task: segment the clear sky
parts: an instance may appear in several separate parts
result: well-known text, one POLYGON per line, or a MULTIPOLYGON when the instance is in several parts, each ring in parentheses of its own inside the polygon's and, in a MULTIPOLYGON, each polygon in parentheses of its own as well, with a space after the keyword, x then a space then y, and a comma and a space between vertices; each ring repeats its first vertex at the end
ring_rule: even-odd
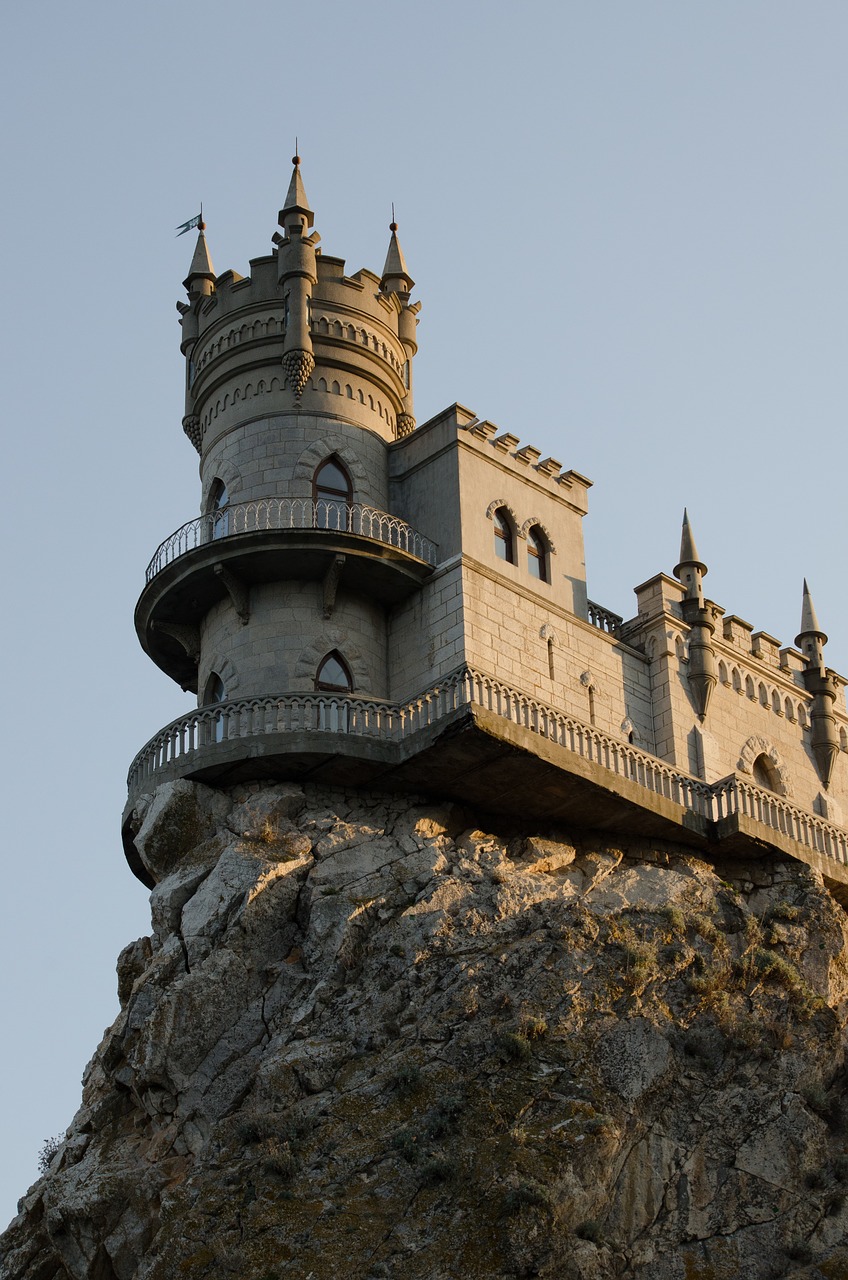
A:
POLYGON ((248 273, 248 258, 268 253, 298 134, 305 182, 325 252, 380 271, 393 201, 422 309, 415 383, 419 422, 455 400, 595 480, 586 528, 590 596, 627 617, 634 612, 633 586, 676 563, 682 507, 688 505, 713 600, 789 644, 797 632, 803 575, 809 577, 833 667, 848 672, 845 548, 848 51, 848 7, 840 0, 555 0, 303 4, 146 0, 8 5, 4 19, 1 338, 5 483, 2 661, 4 671, 2 1005, 0 1218, 7 1219, 34 1176, 40 1140, 65 1129, 78 1105, 80 1072, 117 1009, 114 963, 121 946, 149 930, 146 892, 125 867, 118 834, 128 764, 150 735, 190 702, 141 654, 131 622, 146 563, 159 541, 198 510, 197 456, 181 432, 183 374, 176 309, 194 238, 173 233, 203 203, 215 267, 248 273))

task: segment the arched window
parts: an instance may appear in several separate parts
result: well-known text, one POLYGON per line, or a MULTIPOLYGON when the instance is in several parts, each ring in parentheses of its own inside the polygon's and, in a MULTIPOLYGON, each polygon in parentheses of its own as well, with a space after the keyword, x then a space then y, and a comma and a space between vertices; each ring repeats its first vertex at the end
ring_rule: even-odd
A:
POLYGON ((497 557, 510 563, 515 563, 515 556, 514 552, 515 540, 511 523, 504 508, 498 508, 493 515, 495 546, 495 552, 497 557))
POLYGON ((780 794, 782 790, 778 773, 771 759, 766 754, 762 753, 753 761, 752 770, 754 781, 761 788, 780 794))
POLYGON ((549 578, 547 545, 538 527, 534 526, 527 532, 528 570, 530 575, 541 581, 548 582, 549 578))
POLYGON ((323 658, 318 667, 315 678, 315 691, 339 692, 347 694, 353 691, 353 681, 348 667, 340 653, 334 649, 323 658))
POLYGON ((230 521, 228 508, 229 500, 228 490, 225 484, 220 478, 216 478, 211 487, 207 504, 211 537, 215 539, 227 536, 230 529, 230 521))
POLYGON ((315 471, 313 479, 313 499, 315 506, 315 526, 319 528, 347 529, 349 524, 349 515, 348 508, 352 502, 353 491, 350 477, 339 459, 334 455, 323 461, 315 471))
MULTIPOLYGON (((212 672, 207 680, 204 692, 203 702, 205 706, 226 701, 226 689, 223 681, 218 673, 212 672)), ((224 715, 220 714, 212 723, 213 737, 214 742, 221 742, 224 737, 224 715)))

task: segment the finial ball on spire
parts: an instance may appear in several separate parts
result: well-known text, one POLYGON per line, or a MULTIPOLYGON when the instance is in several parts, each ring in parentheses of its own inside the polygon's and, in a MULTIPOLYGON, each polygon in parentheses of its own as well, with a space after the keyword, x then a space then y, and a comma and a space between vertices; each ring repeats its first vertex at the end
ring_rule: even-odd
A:
POLYGON ((390 232, 396 233, 398 229, 398 224, 394 221, 392 221, 389 226, 390 232))
POLYGON ((301 164, 301 157, 297 154, 292 157, 292 161, 291 161, 293 165, 298 166, 301 164))

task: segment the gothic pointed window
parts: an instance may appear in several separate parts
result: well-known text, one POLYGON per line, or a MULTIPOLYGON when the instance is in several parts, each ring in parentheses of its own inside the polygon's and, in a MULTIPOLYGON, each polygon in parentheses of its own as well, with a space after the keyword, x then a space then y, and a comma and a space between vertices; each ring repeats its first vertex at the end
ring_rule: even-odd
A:
MULTIPOLYGON (((206 706, 226 701, 226 689, 223 681, 218 673, 212 672, 207 680, 204 692, 203 705, 206 706)), ((224 737, 225 717, 221 713, 211 722, 212 738, 215 742, 221 742, 224 737)))
POLYGON ((761 788, 781 794, 783 790, 778 772, 774 764, 767 754, 762 753, 753 761, 752 772, 755 783, 761 788))
POLYGON ((227 536, 230 530, 229 496, 226 485, 220 478, 216 478, 211 487, 207 504, 207 513, 210 533, 212 540, 227 536))
POLYGON ((548 582, 549 578, 547 545, 538 526, 534 526, 527 533, 528 570, 531 576, 541 581, 548 582))
POLYGON ((352 485, 349 475, 338 458, 333 455, 320 464, 313 476, 313 494, 315 526, 319 528, 338 529, 346 530, 350 522, 349 508, 352 502, 352 485))
POLYGON ((515 563, 515 539, 511 522, 504 508, 498 508, 493 515, 495 549, 495 553, 498 558, 511 563, 515 563))
POLYGON ((341 654, 334 650, 324 657, 318 667, 315 678, 315 690, 348 694, 353 691, 353 683, 350 671, 341 654))

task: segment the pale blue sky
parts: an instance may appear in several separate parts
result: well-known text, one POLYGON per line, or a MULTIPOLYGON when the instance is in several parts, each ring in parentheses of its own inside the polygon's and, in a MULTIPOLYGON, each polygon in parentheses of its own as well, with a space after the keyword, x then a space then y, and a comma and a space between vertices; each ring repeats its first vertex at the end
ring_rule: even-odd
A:
POLYGON ((325 252, 380 270, 393 200, 422 311, 416 372, 419 421, 456 399, 594 480, 586 529, 590 596, 622 614, 633 613, 632 586, 675 564, 682 507, 688 504, 713 599, 788 644, 795 640, 803 575, 809 576, 833 667, 848 671, 848 604, 844 590, 848 186, 846 182, 848 6, 821 0, 667 0, 387 3, 326 1, 320 6, 186 0, 140 4, 45 1, 4 15, 2 331, 7 545, 3 561, 5 707, 2 948, 2 1219, 33 1179, 40 1140, 66 1127, 78 1105, 80 1072, 116 1009, 114 961, 123 944, 148 930, 146 893, 125 868, 118 831, 127 764, 149 736, 187 706, 187 698, 144 658, 132 632, 132 610, 155 545, 197 510, 197 457, 180 430, 183 379, 175 308, 194 239, 172 234, 203 199, 215 268, 248 271, 248 258, 268 252, 298 133, 305 181, 325 252))

